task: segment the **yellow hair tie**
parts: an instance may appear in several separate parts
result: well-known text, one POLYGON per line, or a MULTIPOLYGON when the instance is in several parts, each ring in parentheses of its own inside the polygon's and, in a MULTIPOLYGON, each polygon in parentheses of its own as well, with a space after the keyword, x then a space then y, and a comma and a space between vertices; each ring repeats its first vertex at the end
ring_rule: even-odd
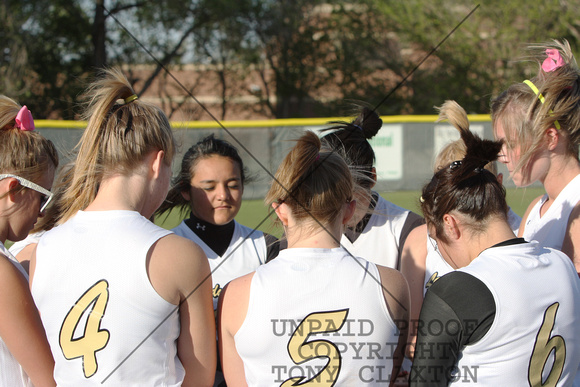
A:
POLYGON ((134 101, 138 99, 138 96, 135 94, 132 95, 124 99, 124 103, 127 104, 134 101))
MULTIPOLYGON (((544 96, 540 93, 538 89, 531 81, 527 80, 526 79, 523 83, 529 86, 530 88, 536 95, 542 104, 544 104, 545 100, 544 96)), ((561 128, 560 124, 556 119, 554 122, 556 129, 560 130, 561 128)), ((550 114, 554 114, 552 110, 549 110, 550 114)))

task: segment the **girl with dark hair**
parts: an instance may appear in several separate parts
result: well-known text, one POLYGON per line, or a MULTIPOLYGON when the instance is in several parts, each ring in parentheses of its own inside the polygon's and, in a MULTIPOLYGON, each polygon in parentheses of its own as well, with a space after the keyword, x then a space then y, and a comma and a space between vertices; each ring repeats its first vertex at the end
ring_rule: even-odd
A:
POLYGON ((356 386, 362 384, 393 383, 402 361, 406 336, 408 301, 408 287, 402 275, 394 269, 379 266, 349 254, 339 243, 345 226, 355 212, 355 179, 344 159, 334 151, 322 149, 320 139, 313 132, 306 132, 281 163, 265 201, 274 208, 287 238, 288 248, 281 251, 277 258, 253 272, 230 282, 221 294, 219 310, 219 353, 228 386, 258 386, 311 384, 356 386), (360 348, 368 344, 373 346, 372 355, 360 357, 360 348))
POLYGON ((537 240, 541 245, 561 250, 571 258, 580 274, 580 163, 578 157, 580 141, 580 72, 568 42, 564 40, 532 47, 539 52, 537 56, 539 71, 536 77, 511 86, 494 100, 491 107, 492 122, 496 139, 504 141, 499 161, 505 163, 515 184, 519 186, 527 186, 537 181, 541 182, 547 193, 531 202, 523 218, 518 234, 527 240, 537 240))
POLYGON ((331 122, 332 126, 323 130, 331 133, 322 136, 322 141, 330 148, 344 154, 350 165, 358 171, 360 178, 356 183, 366 191, 361 195, 357 195, 356 199, 359 203, 359 209, 352 218, 341 240, 341 244, 354 255, 363 257, 368 260, 377 264, 393 268, 400 269, 402 251, 408 234, 417 226, 423 224, 423 220, 419 215, 398 206, 384 199, 376 192, 372 190, 377 180, 375 165, 375 155, 371 145, 368 140, 375 136, 382 126, 382 121, 375 111, 365 107, 361 111, 355 120, 351 122, 331 122))
POLYGON ((213 134, 206 137, 188 149, 183 158, 180 171, 164 203, 156 213, 161 215, 177 207, 184 213, 189 212, 189 217, 172 230, 177 234, 196 242, 204 251, 208 259, 212 273, 213 301, 215 310, 221 290, 230 280, 249 273, 278 254, 278 243, 275 237, 239 224, 235 219, 242 205, 242 196, 247 177, 247 172, 236 148, 226 141, 215 138, 213 134))
POLYGON ((212 385, 216 367, 215 324, 210 295, 209 266, 202 250, 192 242, 153 224, 149 219, 165 198, 169 189, 175 141, 168 118, 158 108, 139 99, 121 70, 111 69, 92 84, 86 93, 87 104, 84 116, 88 122, 77 148, 76 162, 65 176, 64 189, 56 204, 57 225, 42 236, 30 262, 31 289, 41 315, 55 360, 55 379, 59 385, 98 385, 135 386, 154 385, 175 386, 212 385))
MULTIPOLYGON (((441 277, 453 269, 434 248, 434 241, 428 236, 427 225, 421 225, 413 230, 409 234, 403 255, 401 271, 409 283, 412 303, 411 310, 411 319, 412 323, 409 335, 409 341, 407 347, 407 355, 412 359, 418 327, 417 323, 424 296, 430 286, 441 277)), ((434 173, 449 166, 453 161, 464 159, 467 150, 463 140, 459 139, 449 143, 440 150, 435 159, 434 173)), ((469 121, 466 113, 459 105, 455 105, 453 111, 454 117, 451 123, 458 129, 469 127, 469 121)), ((507 220, 512 229, 516 234, 522 219, 510 209, 508 209, 507 220)), ((497 171, 497 162, 493 161, 485 165, 486 169, 496 176, 501 185, 504 176, 497 171)))
POLYGON ((29 110, 6 96, 0 96, 0 282, 2 290, 0 294, 0 385, 13 387, 46 386, 56 386, 53 376, 54 362, 42 323, 29 289, 27 273, 4 245, 7 240, 19 241, 25 238, 52 199, 51 187, 58 162, 58 155, 54 144, 35 131, 34 121, 29 110))
POLYGON ((580 316, 580 285, 573 264, 567 256, 559 251, 543 247, 537 242, 516 238, 507 220, 505 190, 494 174, 483 167, 495 160, 502 146, 501 142, 480 139, 465 126, 464 111, 455 102, 449 101, 440 108, 440 117, 448 120, 459 129, 466 148, 465 157, 438 171, 422 191, 421 205, 430 235, 436 243, 435 248, 454 270, 432 284, 426 294, 420 314, 417 343, 410 379, 410 386, 446 386, 451 384, 474 383, 486 386, 571 385, 580 363, 580 338, 577 333, 580 316))

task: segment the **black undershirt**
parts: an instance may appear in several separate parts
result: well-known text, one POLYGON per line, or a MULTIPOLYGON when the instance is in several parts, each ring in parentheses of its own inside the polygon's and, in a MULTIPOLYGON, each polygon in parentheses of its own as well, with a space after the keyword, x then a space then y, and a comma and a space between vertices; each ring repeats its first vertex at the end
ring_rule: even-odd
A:
MULTIPOLYGON (((486 335, 494 321, 496 310, 496 306, 492 293, 482 281, 467 273, 454 271, 447 274, 439 279, 430 287, 425 296, 418 323, 411 327, 417 330, 417 342, 413 364, 409 380, 410 386, 447 386, 453 377, 452 373, 465 346, 474 344, 486 335)), ((514 238, 492 246, 497 247, 525 243, 524 238, 514 238)))
MULTIPOLYGON (((212 224, 198 218, 192 213, 190 213, 190 218, 184 221, 187 226, 213 251, 220 257, 226 252, 231 243, 235 227, 235 223, 233 220, 225 225, 218 225, 212 224)), ((267 254, 266 261, 269 261, 278 255, 280 249, 280 245, 277 238, 269 234, 264 233, 264 236, 267 248, 267 254)))

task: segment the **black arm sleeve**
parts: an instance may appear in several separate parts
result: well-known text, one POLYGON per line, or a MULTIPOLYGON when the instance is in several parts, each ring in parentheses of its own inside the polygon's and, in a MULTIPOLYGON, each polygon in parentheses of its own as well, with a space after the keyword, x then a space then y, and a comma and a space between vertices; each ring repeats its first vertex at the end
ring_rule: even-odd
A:
POLYGON ((397 270, 400 270, 400 265, 401 257, 405 242, 410 232, 415 228, 424 224, 425 222, 424 218, 414 212, 410 211, 406 218, 405 222, 402 229, 399 237, 398 248, 398 254, 399 258, 397 264, 397 270))
POLYGON ((267 251, 266 263, 277 257, 281 248, 281 244, 279 239, 274 236, 270 234, 264 233, 265 243, 266 243, 267 251))
POLYGON ((452 272, 438 279, 429 289, 423 303, 417 328, 417 342, 413 364, 409 378, 410 386, 447 386, 453 379, 460 353, 466 345, 473 344, 482 338, 488 331, 495 317, 496 308, 493 296, 485 284, 475 277, 469 274, 461 272, 452 272))

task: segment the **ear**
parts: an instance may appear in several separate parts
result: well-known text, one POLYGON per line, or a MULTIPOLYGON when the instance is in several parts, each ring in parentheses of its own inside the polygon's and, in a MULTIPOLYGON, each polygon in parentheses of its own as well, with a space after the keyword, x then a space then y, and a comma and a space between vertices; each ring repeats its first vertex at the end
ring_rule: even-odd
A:
POLYGON ((356 200, 352 199, 350 202, 346 203, 346 209, 343 216, 342 225, 347 224, 354 214, 356 209, 356 200))
POLYGON ((373 181, 370 187, 372 189, 375 185, 377 181, 376 167, 372 167, 371 172, 371 177, 373 181))
POLYGON ((275 211, 278 217, 284 226, 288 226, 289 211, 290 211, 289 207, 284 203, 282 203, 274 202, 273 204, 272 202, 272 207, 275 211))
POLYGON ((188 191, 180 191, 181 195, 185 200, 189 202, 191 199, 190 192, 188 191))
POLYGON ((496 177, 497 177, 497 179, 501 186, 502 184, 503 186, 503 173, 498 173, 496 177))
POLYGON ((151 163, 151 169, 154 178, 158 178, 161 172, 164 161, 165 154, 163 150, 160 150, 156 152, 153 152, 151 163))
POLYGON ((19 191, 16 191, 17 187, 18 187, 19 183, 16 179, 12 178, 9 178, 8 185, 8 189, 7 193, 8 197, 11 202, 15 202, 16 200, 16 195, 17 195, 19 191))
POLYGON ((556 147, 558 145, 560 134, 556 128, 552 127, 550 127, 546 132, 546 136, 547 140, 548 150, 553 151, 556 147))
POLYGON ((443 230, 447 237, 452 240, 458 240, 461 236, 461 231, 457 219, 453 215, 449 214, 445 214, 443 217, 443 230))

